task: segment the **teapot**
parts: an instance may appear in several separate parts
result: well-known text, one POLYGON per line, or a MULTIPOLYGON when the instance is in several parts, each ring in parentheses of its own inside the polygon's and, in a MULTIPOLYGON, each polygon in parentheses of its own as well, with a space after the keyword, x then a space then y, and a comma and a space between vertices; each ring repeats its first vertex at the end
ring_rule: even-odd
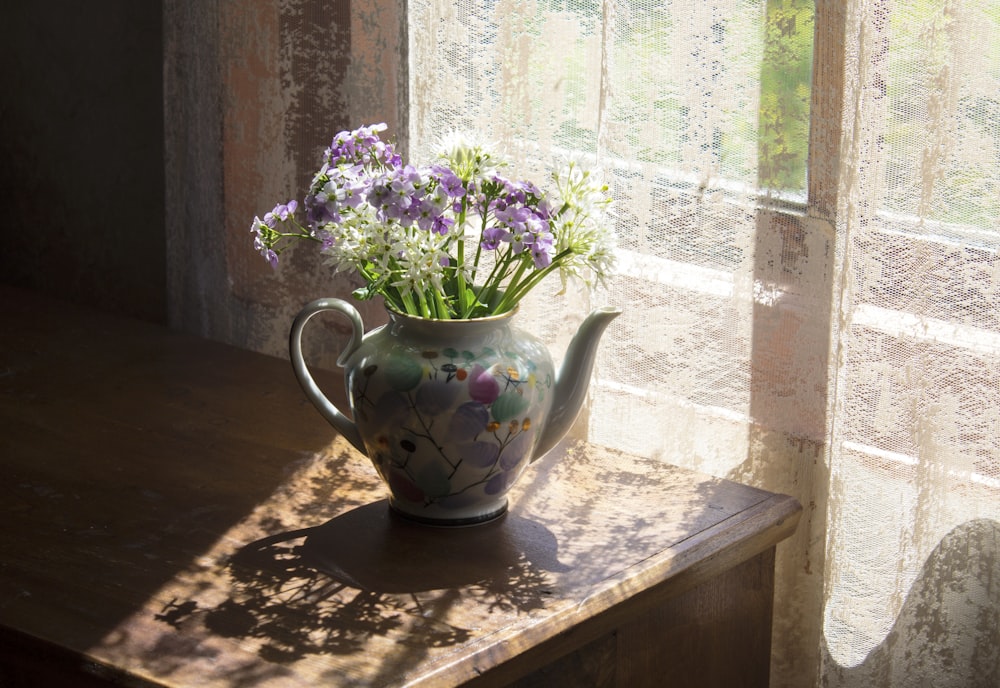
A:
POLYGON ((502 516, 508 508, 508 493, 528 465, 552 449, 570 429, 585 400, 601 335, 621 310, 613 307, 597 308, 585 319, 571 341, 558 373, 549 352, 539 339, 511 325, 515 312, 468 320, 431 320, 389 310, 389 323, 366 333, 360 314, 350 303, 336 298, 322 298, 307 304, 294 319, 288 344, 294 373, 309 400, 339 433, 370 460, 390 491, 389 508, 402 517, 430 525, 461 526, 488 522, 502 516), (350 415, 339 410, 318 387, 303 357, 301 340, 304 326, 314 315, 329 310, 348 317, 352 336, 336 361, 344 369, 350 415))

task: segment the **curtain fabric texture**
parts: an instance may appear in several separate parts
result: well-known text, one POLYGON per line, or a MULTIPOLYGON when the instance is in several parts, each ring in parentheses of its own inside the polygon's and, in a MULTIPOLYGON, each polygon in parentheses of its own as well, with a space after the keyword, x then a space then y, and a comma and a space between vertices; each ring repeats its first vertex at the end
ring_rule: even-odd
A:
POLYGON ((734 0, 493 2, 409 0, 410 158, 428 159, 440 135, 457 128, 493 142, 517 162, 510 174, 538 180, 553 157, 573 153, 600 168, 616 200, 620 274, 593 297, 555 283, 526 301, 518 318, 559 350, 591 306, 611 303, 625 308, 604 339, 587 411, 586 436, 594 442, 798 496, 806 514, 795 536, 778 549, 772 684, 778 686, 998 686, 1000 681, 1000 264, 1000 17, 998 2, 895 0, 734 0))

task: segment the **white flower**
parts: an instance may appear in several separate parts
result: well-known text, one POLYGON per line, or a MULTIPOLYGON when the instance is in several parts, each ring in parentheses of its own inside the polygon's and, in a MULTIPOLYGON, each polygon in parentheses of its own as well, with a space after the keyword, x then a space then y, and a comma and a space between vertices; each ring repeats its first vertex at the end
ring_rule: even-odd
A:
POLYGON ((592 170, 583 167, 579 162, 572 160, 552 176, 557 191, 551 204, 558 209, 552 223, 557 240, 556 254, 569 250, 571 255, 559 266, 564 284, 568 276, 579 277, 589 284, 588 272, 600 282, 614 270, 616 245, 610 214, 611 200, 607 193, 607 187, 592 170))
POLYGON ((443 281, 445 277, 445 268, 449 263, 449 255, 446 249, 446 242, 438 235, 418 230, 410 230, 392 245, 390 251, 395 258, 396 266, 395 271, 399 277, 390 284, 406 293, 411 291, 426 292, 429 288, 439 292, 443 291, 443 281))
POLYGON ((441 137, 438 147, 438 159, 445 164, 464 182, 487 178, 493 175, 501 167, 507 163, 495 149, 494 145, 477 143, 468 135, 462 132, 452 131, 441 137))

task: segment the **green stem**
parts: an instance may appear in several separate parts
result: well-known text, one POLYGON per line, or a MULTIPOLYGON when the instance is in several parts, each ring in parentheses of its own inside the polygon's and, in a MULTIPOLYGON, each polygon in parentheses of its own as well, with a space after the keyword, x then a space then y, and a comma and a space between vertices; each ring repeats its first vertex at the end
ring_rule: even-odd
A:
POLYGON ((518 266, 508 285, 503 297, 495 309, 495 313, 499 314, 505 312, 514 306, 521 299, 517 294, 520 290, 519 282, 527 267, 528 261, 522 258, 519 262, 518 266))
POLYGON ((483 283, 483 289, 478 296, 478 300, 488 309, 490 304, 496 295, 502 283, 509 274, 508 268, 512 260, 512 253, 508 246, 506 253, 498 259, 489 276, 483 283))
POLYGON ((402 294, 401 297, 402 304, 406 314, 414 315, 418 315, 419 311, 417 306, 413 299, 412 293, 402 294))
MULTIPOLYGON (((572 249, 566 249, 552 259, 549 265, 532 273, 523 283, 519 284, 512 282, 513 288, 506 291, 505 296, 501 305, 506 304, 507 308, 512 308, 530 291, 539 283, 549 275, 560 267, 563 260, 572 254, 572 249)), ((497 312, 504 312, 498 307, 497 312)))
MULTIPOLYGON (((461 208, 457 219, 459 235, 456 252, 457 256, 456 273, 456 280, 458 287, 457 295, 459 300, 459 307, 463 309, 462 305, 465 301, 465 297, 466 283, 463 269, 465 251, 464 230, 466 215, 466 199, 463 197, 461 208)), ((459 313, 460 316, 464 316, 464 313, 459 313)))
MULTIPOLYGON (((482 284, 489 284, 489 279, 485 282, 479 282, 479 262, 483 255, 483 234, 486 230, 486 218, 482 217, 482 224, 479 229, 479 241, 476 242, 476 258, 472 262, 472 269, 469 271, 472 276, 473 284, 477 283, 482 284)), ((463 309, 462 318, 470 318, 479 308, 478 304, 482 301, 482 295, 477 293, 474 300, 468 301, 463 309)), ((465 213, 465 199, 462 199, 462 212, 465 213)))
POLYGON ((434 301, 436 305, 437 315, 438 319, 446 320, 451 319, 451 310, 445 301, 442 294, 438 290, 434 290, 433 293, 434 301))
POLYGON ((432 316, 427 300, 423 292, 417 292, 418 301, 419 309, 419 313, 422 317, 430 319, 432 316))
POLYGON ((285 238, 307 239, 319 243, 322 241, 320 238, 304 231, 298 232, 280 232, 273 230, 278 237, 285 238))

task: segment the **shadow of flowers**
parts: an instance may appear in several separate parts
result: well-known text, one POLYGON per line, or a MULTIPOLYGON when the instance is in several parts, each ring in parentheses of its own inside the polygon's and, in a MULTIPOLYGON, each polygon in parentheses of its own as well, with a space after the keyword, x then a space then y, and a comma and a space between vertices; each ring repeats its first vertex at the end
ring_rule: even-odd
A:
POLYGON ((396 644, 422 648, 454 645, 470 640, 475 623, 451 612, 473 597, 477 608, 492 613, 520 614, 542 608, 551 592, 548 573, 566 570, 558 561, 556 539, 548 529, 534 521, 510 513, 492 523, 466 528, 434 528, 412 523, 393 514, 384 500, 353 509, 317 527, 289 531, 260 539, 239 549, 228 560, 229 595, 214 604, 201 600, 171 601, 155 618, 180 630, 198 622, 210 634, 240 640, 255 639, 261 659, 283 665, 316 654, 347 654, 362 651, 372 636, 388 637, 396 644))

